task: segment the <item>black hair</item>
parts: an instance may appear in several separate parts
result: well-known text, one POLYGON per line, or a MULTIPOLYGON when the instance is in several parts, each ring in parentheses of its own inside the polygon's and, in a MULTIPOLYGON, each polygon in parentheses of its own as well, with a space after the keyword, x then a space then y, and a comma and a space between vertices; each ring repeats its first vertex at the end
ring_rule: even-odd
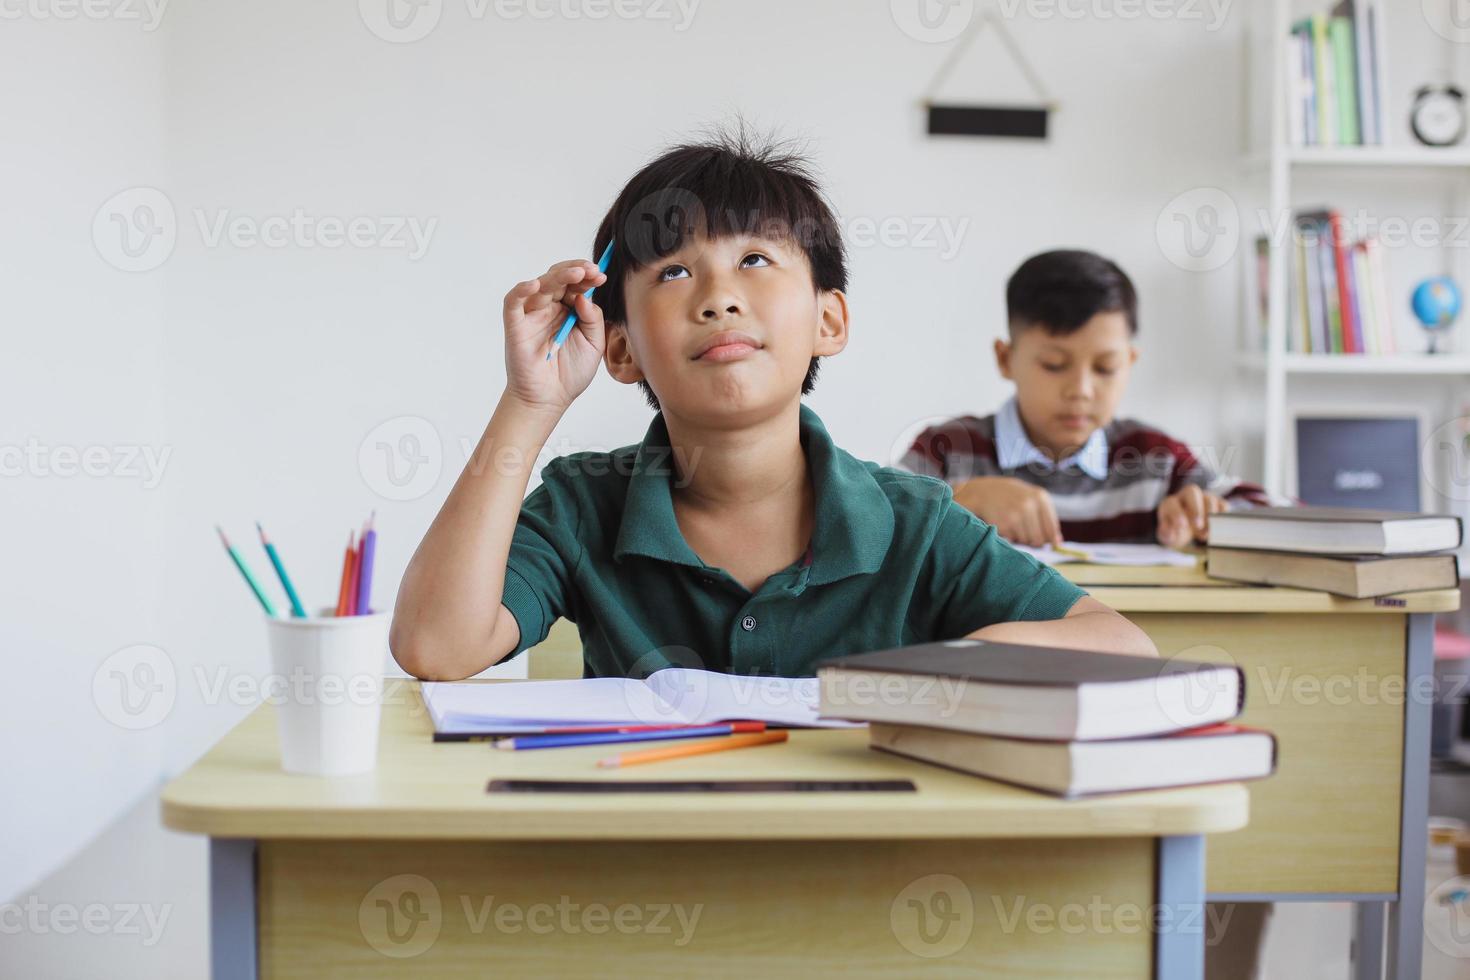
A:
POLYGON ((1130 335, 1137 335, 1137 296, 1132 282, 1118 265, 1098 254, 1083 250, 1056 250, 1038 254, 1026 260, 1010 277, 1006 289, 1009 329, 1013 338, 1019 331, 1038 326, 1053 336, 1072 334, 1098 313, 1123 312, 1128 320, 1130 335))
MULTIPOLYGON (((605 281, 593 295, 609 325, 627 325, 622 278, 680 249, 690 237, 718 238, 738 234, 759 234, 794 243, 806 257, 817 292, 847 289, 846 253, 840 227, 806 157, 788 143, 751 135, 743 124, 733 130, 717 130, 701 141, 676 145, 645 166, 627 182, 602 221, 595 236, 593 254, 600 256, 611 239, 615 242, 605 281)), ((804 395, 814 390, 819 358, 812 357, 800 391, 804 395)), ((646 380, 638 383, 652 409, 659 410, 659 401, 646 380)))

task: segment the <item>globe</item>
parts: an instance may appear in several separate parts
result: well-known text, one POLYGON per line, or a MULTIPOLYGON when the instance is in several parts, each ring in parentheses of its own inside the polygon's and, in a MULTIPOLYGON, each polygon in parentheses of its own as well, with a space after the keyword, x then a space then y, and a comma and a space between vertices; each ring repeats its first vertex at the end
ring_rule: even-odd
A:
POLYGON ((1413 313, 1430 336, 1428 354, 1437 353, 1437 334, 1450 326, 1461 310, 1461 293, 1454 281, 1447 277, 1441 276, 1424 280, 1414 289, 1411 300, 1413 313))

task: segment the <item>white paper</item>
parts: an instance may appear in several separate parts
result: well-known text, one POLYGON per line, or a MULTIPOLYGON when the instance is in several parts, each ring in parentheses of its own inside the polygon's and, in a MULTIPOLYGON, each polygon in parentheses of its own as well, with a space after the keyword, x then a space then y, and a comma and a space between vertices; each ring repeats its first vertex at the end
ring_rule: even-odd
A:
POLYGON ((751 677, 684 668, 667 668, 643 680, 607 678, 491 684, 425 681, 422 688, 437 730, 468 733, 557 726, 612 724, 708 724, 737 720, 763 721, 772 724, 817 727, 851 727, 851 723, 818 719, 817 678, 751 677))
POLYGON ((1021 545, 1013 546, 1048 565, 1081 562, 1103 565, 1142 567, 1146 566, 1193 567, 1197 564, 1197 556, 1167 548, 1161 545, 1144 543, 1085 543, 1063 542, 1063 549, 1087 554, 1085 558, 1055 550, 1051 545, 1038 548, 1021 545))

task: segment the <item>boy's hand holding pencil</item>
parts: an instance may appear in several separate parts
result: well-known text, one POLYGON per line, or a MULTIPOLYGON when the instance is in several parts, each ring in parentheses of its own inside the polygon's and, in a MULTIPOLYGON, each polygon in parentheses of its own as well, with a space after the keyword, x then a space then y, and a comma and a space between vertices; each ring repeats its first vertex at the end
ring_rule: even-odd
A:
POLYGON ((607 345, 602 310, 590 300, 590 291, 608 279, 604 270, 611 245, 598 264, 582 258, 556 263, 539 277, 516 284, 507 294, 504 301, 507 383, 506 394, 534 409, 562 413, 591 383, 607 345))

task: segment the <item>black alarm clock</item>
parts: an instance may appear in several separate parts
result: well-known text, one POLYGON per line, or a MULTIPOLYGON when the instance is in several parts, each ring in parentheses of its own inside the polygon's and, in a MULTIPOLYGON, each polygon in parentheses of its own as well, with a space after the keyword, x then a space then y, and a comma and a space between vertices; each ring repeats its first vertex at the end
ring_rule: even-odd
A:
POLYGON ((1441 147, 1453 145, 1460 142, 1466 134, 1466 112, 1463 92, 1456 85, 1425 85, 1416 91, 1411 112, 1411 129, 1416 139, 1428 146, 1441 147))

